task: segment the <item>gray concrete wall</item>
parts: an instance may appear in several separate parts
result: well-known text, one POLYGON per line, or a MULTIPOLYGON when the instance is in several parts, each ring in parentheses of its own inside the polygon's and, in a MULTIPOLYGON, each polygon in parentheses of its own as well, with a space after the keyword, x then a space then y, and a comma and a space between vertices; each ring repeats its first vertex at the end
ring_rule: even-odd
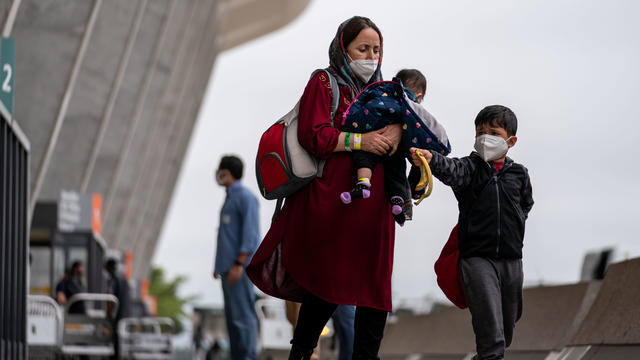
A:
POLYGON ((15 98, 14 113, 32 144, 31 160, 31 188, 33 193, 34 183, 55 124, 64 96, 67 91, 74 62, 88 21, 92 6, 92 1, 65 0, 23 0, 11 36, 16 39, 15 90, 15 98))
MULTIPOLYGON (((516 325, 513 342, 505 358, 524 359, 546 359, 548 354, 567 354, 573 351, 576 358, 593 359, 628 359, 640 356, 640 308, 638 300, 640 296, 640 257, 631 260, 611 265, 603 281, 556 286, 545 286, 525 289, 523 293, 523 316, 516 325)), ((474 336, 471 327, 471 318, 468 311, 447 307, 431 314, 411 316, 400 316, 394 321, 388 323, 380 352, 383 358, 403 359, 412 354, 428 355, 425 359, 440 356, 462 355, 475 351, 474 336)))
POLYGON ((381 358, 404 358, 410 354, 453 355, 460 355, 461 359, 465 354, 475 351, 475 339, 471 324, 471 317, 469 311, 451 307, 445 307, 427 315, 405 316, 398 316, 396 322, 389 322, 386 328, 380 351, 381 358))
POLYGON ((608 269, 597 297, 589 313, 571 342, 572 345, 602 344, 613 345, 623 345, 640 344, 640 258, 634 259, 611 265, 608 269))
POLYGON ((144 89, 145 81, 157 67, 151 67, 160 32, 166 19, 169 4, 169 0, 154 0, 147 2, 142 22, 135 41, 135 51, 131 55, 125 71, 121 87, 116 99, 109 126, 106 131, 101 151, 90 179, 89 188, 93 191, 109 196, 111 183, 124 149, 128 134, 136 129, 133 128, 135 113, 138 106, 143 106, 143 95, 149 92, 144 89))
MULTIPOLYGON (((80 70, 65 118, 63 127, 51 161, 51 165, 47 170, 42 189, 39 195, 41 199, 57 199, 60 189, 81 189, 81 185, 90 154, 93 150, 105 107, 117 73, 118 65, 123 53, 136 11, 137 1, 125 0, 111 0, 102 2, 90 42, 80 70), (74 176, 67 176, 67 174, 77 174, 74 176)), ((95 191, 91 187, 88 191, 95 191)))
POLYGON ((516 325, 513 342, 509 351, 546 351, 559 350, 568 345, 590 310, 600 288, 600 282, 596 282, 557 286, 549 286, 529 288, 523 291, 523 315, 516 325))
POLYGON ((3 0, 1 1, 0 2, 0 24, 4 25, 6 21, 8 15, 12 4, 14 2, 11 0, 3 0))
MULTIPOLYGON (((160 166, 158 170, 158 177, 150 197, 150 204, 143 220, 139 221, 136 230, 146 241, 141 247, 143 253, 154 253, 157 242, 153 240, 158 237, 172 196, 159 196, 163 194, 171 194, 180 172, 171 169, 180 169, 183 162, 194 126, 199 113, 201 103, 209 83, 208 79, 198 75, 203 72, 210 73, 218 51, 218 42, 214 40, 213 34, 205 32, 200 35, 199 46, 187 77, 187 82, 182 94, 186 94, 188 90, 197 92, 200 96, 183 96, 175 116, 175 129, 168 143, 168 147, 162 159, 160 164, 169 164, 169 166, 160 166), (148 223, 152 226, 143 226, 148 223)), ((216 8, 212 8, 205 28, 215 30, 215 19, 218 19, 216 8)), ((145 272, 149 270, 143 268, 139 270, 145 272)))
MULTIPOLYGON (((309 1, 273 0, 22 0, 10 37, 16 38, 16 117, 32 144, 31 179, 32 207, 36 200, 56 200, 61 189, 100 193, 104 196, 103 231, 108 246, 134 252, 134 277, 147 277, 158 238, 217 54, 222 49, 227 49, 279 28, 291 21, 306 7, 309 1)), ((5 22, 13 1, 0 0, 0 21, 5 22)))

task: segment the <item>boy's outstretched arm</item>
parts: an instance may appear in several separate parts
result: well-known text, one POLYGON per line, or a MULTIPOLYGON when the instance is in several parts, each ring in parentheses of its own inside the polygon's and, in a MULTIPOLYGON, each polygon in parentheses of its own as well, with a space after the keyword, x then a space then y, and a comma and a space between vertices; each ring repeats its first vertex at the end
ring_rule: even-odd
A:
POLYGON ((455 190, 466 187, 472 181, 472 175, 475 170, 475 165, 469 157, 459 158, 448 158, 438 153, 427 150, 415 148, 410 149, 413 162, 417 167, 422 164, 418 156, 415 154, 416 150, 426 159, 430 166, 433 175, 446 185, 450 186, 455 190))

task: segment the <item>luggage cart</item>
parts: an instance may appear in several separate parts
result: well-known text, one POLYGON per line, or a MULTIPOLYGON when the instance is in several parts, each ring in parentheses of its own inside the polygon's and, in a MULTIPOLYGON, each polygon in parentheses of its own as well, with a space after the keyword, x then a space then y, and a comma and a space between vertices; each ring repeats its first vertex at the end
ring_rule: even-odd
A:
POLYGON ((174 327, 174 322, 169 318, 146 317, 142 318, 122 318, 118 324, 118 332, 120 344, 120 355, 122 359, 140 359, 167 360, 172 359, 173 350, 172 347, 171 335, 174 327))
POLYGON ((71 297, 68 301, 65 312, 63 337, 61 353, 66 356, 77 356, 84 355, 88 356, 105 357, 113 356, 115 352, 113 332, 116 330, 113 327, 113 321, 108 317, 106 309, 109 303, 113 308, 112 314, 117 310, 118 300, 114 295, 106 294, 80 293, 71 297), (81 301, 87 303, 92 303, 93 306, 87 306, 85 314, 68 313, 68 310, 73 304, 81 301))

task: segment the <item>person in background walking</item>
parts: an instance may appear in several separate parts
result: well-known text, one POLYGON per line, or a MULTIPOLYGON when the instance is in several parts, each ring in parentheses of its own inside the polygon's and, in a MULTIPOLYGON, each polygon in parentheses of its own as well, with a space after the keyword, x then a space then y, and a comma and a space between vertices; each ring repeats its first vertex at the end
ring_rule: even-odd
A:
POLYGON ((216 175, 216 182, 226 189, 227 195, 221 211, 216 252, 215 266, 213 274, 214 278, 222 280, 222 287, 224 298, 225 315, 230 342, 232 360, 253 360, 257 358, 258 321, 254 306, 255 296, 253 285, 245 273, 245 269, 258 245, 259 237, 259 215, 258 202, 255 196, 240 183, 243 173, 243 163, 237 156, 224 156, 221 160, 216 175))
POLYGON ((118 300, 118 307, 115 316, 115 320, 118 321, 123 318, 129 316, 130 308, 130 289, 127 281, 122 274, 118 272, 116 259, 108 259, 104 266, 108 274, 108 286, 111 292, 118 300))
POLYGON ((68 281, 69 276, 67 271, 66 270, 63 276, 58 282, 56 286, 55 296, 55 300, 61 305, 66 305, 67 301, 66 294, 66 284, 68 281))
POLYGON ((113 329, 114 347, 115 353, 113 359, 119 359, 120 354, 118 332, 118 324, 121 319, 129 316, 131 303, 130 300, 130 289, 127 281, 122 274, 117 271, 117 263, 115 259, 112 258, 107 260, 104 266, 108 274, 108 286, 110 293, 114 295, 118 300, 118 305, 116 313, 112 315, 112 305, 110 302, 107 307, 107 313, 113 318, 113 329))
MULTIPOLYGON (((80 293, 84 293, 87 291, 83 281, 84 271, 84 267, 82 261, 76 261, 72 263, 71 268, 69 272, 70 275, 68 281, 65 282, 64 290, 67 301, 71 300, 72 296, 80 293)), ((85 306, 83 301, 79 301, 70 305, 68 313, 73 314, 85 314, 85 306)))
POLYGON ((339 345, 339 353, 338 360, 351 360, 353 351, 354 335, 355 315, 356 307, 347 305, 339 305, 333 315, 332 318, 339 345))

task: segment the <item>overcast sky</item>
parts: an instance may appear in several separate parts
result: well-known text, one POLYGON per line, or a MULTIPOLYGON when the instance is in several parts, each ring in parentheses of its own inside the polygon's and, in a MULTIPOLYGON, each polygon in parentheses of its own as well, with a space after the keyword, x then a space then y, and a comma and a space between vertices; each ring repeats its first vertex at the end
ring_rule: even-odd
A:
MULTIPOLYGON (((619 250, 617 257, 640 256, 639 227, 640 176, 637 137, 640 131, 640 21, 640 1, 554 1, 361 1, 315 0, 295 22, 278 31, 219 55, 153 260, 171 275, 183 274, 190 279, 184 289, 185 294, 200 294, 199 304, 222 305, 220 283, 211 279, 219 214, 226 193, 213 181, 213 171, 223 154, 234 153, 244 158, 246 174, 243 183, 259 197, 254 168, 257 143, 263 131, 296 104, 313 69, 328 66, 327 48, 340 22, 353 15, 369 16, 381 29, 384 39, 383 75, 387 80, 404 67, 421 69, 429 81, 424 104, 447 129, 455 157, 468 155, 474 147, 474 117, 485 105, 502 104, 512 108, 519 119, 518 142, 508 155, 529 168, 535 203, 527 223, 524 253, 525 284, 576 282, 585 251, 613 245, 619 250)), ((457 219, 457 205, 451 190, 437 181, 432 195, 414 210, 414 220, 396 232, 393 284, 394 302, 427 296, 443 298, 435 282, 433 264, 457 219)), ((275 202, 261 199, 261 234, 267 230, 275 202)))

